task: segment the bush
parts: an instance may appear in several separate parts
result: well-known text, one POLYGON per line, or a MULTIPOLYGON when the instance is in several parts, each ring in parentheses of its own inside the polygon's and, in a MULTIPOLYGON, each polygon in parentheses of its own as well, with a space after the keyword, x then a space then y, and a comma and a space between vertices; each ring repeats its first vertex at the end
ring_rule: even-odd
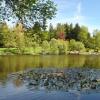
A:
POLYGON ((80 51, 78 52, 83 51, 85 50, 84 44, 82 42, 78 42, 74 40, 70 40, 69 46, 69 50, 72 51, 80 51))
POLYGON ((46 40, 42 42, 42 53, 44 54, 48 54, 50 51, 50 43, 49 45, 48 40, 47 42, 46 40))
POLYGON ((58 42, 59 54, 66 54, 68 49, 68 42, 63 40, 58 40, 58 42))
POLYGON ((59 54, 58 43, 58 41, 57 40, 53 38, 52 40, 51 38, 50 45, 50 54, 59 54))
POLYGON ((76 42, 76 50, 80 52, 80 51, 84 51, 85 49, 85 47, 83 43, 81 42, 76 42))
POLYGON ((77 47, 76 42, 73 38, 71 41, 70 39, 69 46, 69 51, 75 51, 76 49, 76 45, 77 47))

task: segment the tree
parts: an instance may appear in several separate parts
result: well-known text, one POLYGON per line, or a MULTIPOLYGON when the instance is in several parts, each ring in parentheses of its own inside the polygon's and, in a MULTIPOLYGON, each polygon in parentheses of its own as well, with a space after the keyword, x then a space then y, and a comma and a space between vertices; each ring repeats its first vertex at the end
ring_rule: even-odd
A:
POLYGON ((63 39, 64 41, 65 37, 65 25, 63 24, 58 23, 56 28, 56 32, 57 36, 59 39, 63 39))
POLYGON ((16 18, 20 21, 23 22, 25 19, 27 12, 28 12, 32 9, 31 8, 33 5, 34 4, 36 3, 36 0, 23 0, 25 1, 21 0, 1 0, 0 3, 1 3, 0 8, 1 6, 0 12, 1 10, 1 15, 3 19, 3 20, 8 19, 8 22, 11 18, 12 17, 16 18), (6 3, 5 4, 5 5, 2 4, 6 3))
POLYGON ((24 33, 23 24, 21 23, 17 23, 16 26, 13 31, 14 32, 16 36, 15 37, 16 46, 20 52, 24 52, 23 51, 25 47, 25 39, 24 35, 25 37, 24 33))
POLYGON ((79 41, 79 38, 78 37, 80 33, 80 27, 78 23, 77 23, 74 28, 73 31, 72 39, 74 39, 78 41, 79 41))
POLYGON ((51 38, 50 44, 50 48, 51 54, 59 54, 58 45, 58 41, 57 40, 53 38, 52 40, 51 38))
POLYGON ((29 48, 33 46, 33 42, 31 37, 27 35, 24 36, 25 42, 25 47, 28 47, 29 48))
POLYGON ((74 39, 73 28, 73 24, 71 23, 70 25, 66 24, 65 25, 65 29, 66 39, 69 40, 74 39))
POLYGON ((58 44, 59 54, 66 54, 68 49, 68 41, 60 40, 58 40, 58 44))
POLYGON ((70 33, 70 27, 66 22, 65 27, 65 31, 66 37, 64 38, 69 39, 70 39, 70 35, 69 37, 70 33))
POLYGON ((7 24, 4 20, 4 22, 1 22, 0 25, 0 32, 3 33, 8 33, 9 31, 9 29, 7 24))
POLYGON ((76 51, 80 51, 78 52, 83 51, 85 50, 85 47, 83 43, 81 42, 76 42, 76 51))
POLYGON ((65 29, 66 35, 66 39, 70 39, 68 40, 74 39, 78 41, 79 41, 78 35, 80 34, 80 27, 78 23, 74 26, 76 27, 73 27, 73 24, 67 25, 69 24, 65 24, 65 29))
POLYGON ((47 19, 51 19, 55 16, 56 12, 57 8, 56 10, 56 5, 54 4, 55 3, 49 0, 40 1, 42 0, 40 0, 37 5, 38 11, 39 11, 41 12, 37 14, 40 14, 38 16, 40 20, 39 19, 39 23, 40 21, 43 29, 44 30, 46 30, 46 25, 47 19), (42 19, 42 23, 41 21, 42 19))
POLYGON ((11 31, 12 32, 5 33, 3 34, 4 42, 4 47, 9 48, 15 48, 16 46, 16 34, 15 33, 11 31))
POLYGON ((45 40, 49 40, 49 32, 47 31, 43 31, 40 38, 41 38, 41 42, 45 40))
POLYGON ((35 23, 32 29, 31 34, 31 35, 33 39, 33 41, 40 42, 41 40, 41 33, 42 35, 41 27, 39 22, 35 22, 35 23))
POLYGON ((95 49, 99 50, 100 48, 100 31, 99 30, 95 30, 94 32, 95 44, 95 49))
POLYGON ((75 51, 76 49, 76 45, 77 47, 76 42, 73 38, 71 41, 70 39, 69 46, 69 50, 71 51, 75 51))
POLYGON ((42 50, 43 54, 48 54, 50 51, 50 43, 49 45, 48 40, 47 42, 46 40, 42 42, 42 50))
POLYGON ((38 36, 41 32, 41 26, 39 22, 35 22, 35 23, 32 29, 33 33, 38 34, 38 36))
POLYGON ((78 42, 74 40, 70 40, 69 45, 69 50, 72 51, 80 51, 78 52, 83 51, 85 50, 84 44, 82 42, 78 42))
POLYGON ((3 47, 4 46, 3 39, 3 33, 0 32, 0 47, 3 47))
POLYGON ((0 23, 0 47, 3 47, 4 45, 4 31, 3 33, 4 29, 4 25, 7 25, 4 23, 0 23))
POLYGON ((49 40, 53 39, 51 38, 56 38, 56 34, 55 29, 54 29, 52 24, 50 22, 49 29, 49 40))
POLYGON ((15 36, 14 35, 8 27, 6 23, 6 22, 2 23, 1 22, 0 29, 0 34, 1 42, 0 43, 2 47, 7 47, 7 48, 11 47, 15 47, 15 40, 14 42, 15 36))
POLYGON ((78 39, 83 42, 88 38, 88 28, 84 26, 83 25, 80 29, 80 33, 78 35, 78 39))
POLYGON ((90 49, 95 49, 96 45, 95 47, 95 37, 93 37, 95 36, 91 37, 88 39, 87 46, 84 46, 90 49))
POLYGON ((54 30, 53 26, 50 22, 49 28, 49 32, 52 33, 54 30))
POLYGON ((88 28, 84 26, 83 25, 80 29, 80 31, 78 35, 78 40, 84 43, 86 48, 87 46, 88 48, 88 42, 90 38, 90 35, 88 31, 88 28))
POLYGON ((11 19, 15 19, 19 22, 23 24, 25 26, 29 27, 33 25, 34 23, 38 21, 40 24, 41 22, 41 26, 43 29, 44 31, 46 28, 46 22, 48 19, 52 19, 56 13, 56 6, 53 1, 49 0, 23 0, 25 1, 21 0, 1 0, 0 3, 1 3, 0 8, 1 8, 0 11, 0 18, 4 19, 2 20, 7 20, 7 18, 9 22, 11 19))

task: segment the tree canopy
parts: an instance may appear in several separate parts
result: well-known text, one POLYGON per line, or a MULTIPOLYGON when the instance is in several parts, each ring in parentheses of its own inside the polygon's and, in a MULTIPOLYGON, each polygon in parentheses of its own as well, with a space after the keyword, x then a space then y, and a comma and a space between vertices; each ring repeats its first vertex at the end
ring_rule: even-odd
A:
POLYGON ((42 28, 45 30, 46 28, 46 22, 48 19, 52 19, 55 16, 57 8, 56 10, 56 6, 53 1, 49 0, 1 0, 0 3, 0 16, 1 20, 9 20, 7 21, 15 19, 19 22, 20 22, 24 25, 28 27, 32 26, 35 22, 39 22, 40 23, 42 28))

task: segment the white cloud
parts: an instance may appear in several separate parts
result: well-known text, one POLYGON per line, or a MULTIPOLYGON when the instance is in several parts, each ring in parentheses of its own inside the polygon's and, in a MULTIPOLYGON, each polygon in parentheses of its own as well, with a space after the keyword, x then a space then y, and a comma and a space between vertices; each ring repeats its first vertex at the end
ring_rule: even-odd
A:
POLYGON ((59 0, 59 8, 58 11, 59 11, 56 18, 55 18, 51 21, 48 22, 51 23, 52 23, 55 27, 57 23, 66 23, 66 22, 70 24, 71 23, 73 23, 75 25, 77 23, 81 24, 79 25, 84 25, 88 27, 89 31, 92 33, 94 29, 98 28, 95 26, 90 26, 92 25, 88 24, 89 19, 90 21, 90 17, 88 17, 84 15, 83 16, 82 10, 84 9, 83 6, 82 0, 75 0, 75 2, 72 1, 74 0, 70 1, 72 0, 66 0, 65 2, 65 0, 62 2, 63 1, 60 2, 59 0), (60 5, 61 2, 63 3, 61 4, 60 5), (59 10, 60 8, 60 12, 59 10), (71 14, 70 12, 71 10, 71 14))
MULTIPOLYGON (((57 14, 57 17, 53 21, 51 21, 53 24, 59 23, 60 22, 60 23, 65 23, 68 22, 68 23, 79 23, 82 24, 84 22, 85 16, 82 15, 82 2, 81 1, 79 1, 76 3, 76 2, 68 2, 68 1, 65 2, 65 1, 63 2, 63 6, 61 6, 59 5, 59 7, 61 7, 60 10, 62 10, 63 7, 64 7, 64 9, 63 9, 64 11, 61 11, 65 13, 66 12, 66 17, 63 18, 63 14, 62 13, 57 14), (70 16, 68 14, 67 11, 69 11, 72 8, 73 8, 72 13, 73 15, 70 15, 70 16), (67 10, 67 7, 66 6, 67 6, 67 4, 70 4, 70 9, 68 8, 68 10, 67 10), (65 7, 66 7, 66 10, 65 7), (60 18, 60 17, 62 17, 60 18), (67 2, 67 3, 66 2, 67 2), (65 4, 64 4, 65 3, 65 4), (72 3, 72 4, 71 3, 72 3)), ((65 15, 64 15, 65 16, 65 15)))
POLYGON ((82 15, 82 2, 80 0, 76 6, 75 16, 74 14, 73 18, 74 20, 79 23, 83 23, 83 22, 85 18, 86 17, 82 15))
MULTIPOLYGON (((58 21, 58 19, 53 22, 55 23, 59 23, 57 22, 65 23, 67 23, 65 22, 76 24, 74 23, 84 24, 85 20, 85 16, 82 15, 82 2, 80 1, 73 7, 75 7, 75 11, 74 11, 72 16, 68 17, 63 18, 65 19, 60 19, 60 17, 58 21)), ((72 6, 71 5, 71 7, 72 7, 72 6)))
POLYGON ((82 3, 80 1, 77 6, 77 11, 80 15, 81 11, 82 3))

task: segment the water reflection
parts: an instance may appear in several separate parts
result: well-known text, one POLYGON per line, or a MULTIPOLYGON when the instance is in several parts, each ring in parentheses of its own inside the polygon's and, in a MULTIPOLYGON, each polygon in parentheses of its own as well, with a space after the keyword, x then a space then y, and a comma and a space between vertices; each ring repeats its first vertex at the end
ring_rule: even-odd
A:
POLYGON ((13 80, 13 83, 15 87, 19 88, 23 85, 23 81, 22 80, 17 78, 18 79, 13 80))
MULTIPOLYGON (((75 91, 76 93, 76 91, 82 93, 83 93, 100 92, 100 70, 90 69, 83 69, 85 68, 81 69, 79 68, 73 69, 75 68, 65 69, 44 69, 38 68, 40 69, 33 69, 28 71, 17 73, 14 75, 13 76, 15 76, 14 78, 14 83, 16 87, 18 87, 22 85, 22 84, 27 86, 26 87, 30 90, 40 90, 42 89, 48 91, 60 91, 71 92, 75 91)), ((12 75, 10 75, 10 79, 13 79, 12 76, 12 75)))
POLYGON ((0 80, 2 80, 6 79, 7 75, 11 73, 20 71, 25 70, 31 68, 48 68, 52 67, 59 68, 73 68, 77 67, 79 68, 82 67, 80 68, 84 67, 87 68, 85 67, 96 68, 100 68, 100 56, 92 56, 76 55, 60 55, 44 56, 32 56, 26 55, 24 56, 0 56, 0 80))
POLYGON ((9 95, 14 94, 23 93, 30 90, 32 91, 37 90, 43 90, 47 92, 54 91, 59 91, 75 93, 87 93, 100 92, 100 56, 94 56, 74 55, 55 55, 49 56, 51 55, 45 56, 32 56, 27 55, 23 56, 0 56, 0 98, 1 96, 5 97, 5 93, 9 98, 9 95))

